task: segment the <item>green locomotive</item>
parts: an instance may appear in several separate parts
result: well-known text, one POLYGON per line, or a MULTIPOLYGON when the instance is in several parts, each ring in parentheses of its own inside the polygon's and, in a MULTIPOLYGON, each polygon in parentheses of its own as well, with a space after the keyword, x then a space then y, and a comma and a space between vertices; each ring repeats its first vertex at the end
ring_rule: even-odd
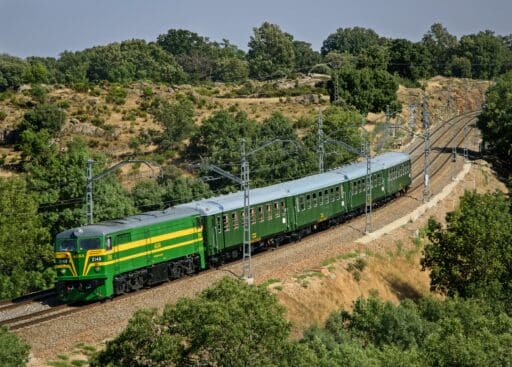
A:
MULTIPOLYGON (((56 268, 58 275, 57 289, 60 297, 66 302, 89 301, 105 298, 139 289, 146 286, 177 278, 240 256, 243 239, 243 192, 230 194, 184 204, 161 211, 148 212, 124 218, 67 230, 57 235, 55 245, 56 268)), ((251 190, 250 199, 251 242, 253 247, 275 246, 293 240, 297 240, 316 230, 328 227, 360 212, 366 204, 365 188, 366 162, 349 165, 323 173, 275 185, 251 190)), ((411 182, 411 166, 410 155, 403 153, 386 153, 372 159, 372 198, 375 203, 384 200, 407 190, 411 182)))

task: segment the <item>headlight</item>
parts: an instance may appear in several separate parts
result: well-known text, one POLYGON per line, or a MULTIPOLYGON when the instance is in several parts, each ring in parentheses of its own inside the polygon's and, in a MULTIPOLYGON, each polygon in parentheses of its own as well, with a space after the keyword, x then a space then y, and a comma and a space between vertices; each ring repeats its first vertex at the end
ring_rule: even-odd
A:
POLYGON ((66 270, 62 268, 63 269, 60 269, 61 276, 62 274, 63 276, 66 272, 66 270))
POLYGON ((94 268, 95 272, 100 272, 100 268, 101 267, 97 266, 94 268))

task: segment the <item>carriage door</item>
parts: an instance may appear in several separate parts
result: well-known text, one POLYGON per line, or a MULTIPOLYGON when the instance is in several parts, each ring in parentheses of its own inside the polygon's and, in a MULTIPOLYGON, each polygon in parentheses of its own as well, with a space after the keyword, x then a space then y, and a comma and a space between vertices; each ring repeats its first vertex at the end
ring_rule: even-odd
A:
POLYGON ((222 214, 217 214, 219 215, 215 215, 215 227, 214 242, 215 252, 218 253, 218 252, 223 250, 224 246, 223 235, 223 223, 222 214))

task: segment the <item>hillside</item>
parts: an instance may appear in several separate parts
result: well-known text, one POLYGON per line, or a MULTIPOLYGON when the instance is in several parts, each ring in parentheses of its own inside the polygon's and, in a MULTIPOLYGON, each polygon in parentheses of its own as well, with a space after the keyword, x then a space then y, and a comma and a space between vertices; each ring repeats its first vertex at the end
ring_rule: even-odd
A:
MULTIPOLYGON (((279 112, 294 122, 299 134, 301 129, 311 125, 316 118, 319 110, 328 107, 329 98, 323 89, 314 87, 326 80, 324 75, 313 75, 294 80, 283 80, 276 82, 254 82, 242 85, 215 83, 197 86, 187 85, 168 86, 160 84, 137 82, 124 87, 105 83, 85 91, 75 90, 59 85, 49 85, 37 86, 45 96, 40 97, 41 92, 28 85, 22 86, 18 92, 3 93, 0 102, 0 109, 4 116, 0 129, 0 155, 1 159, 0 176, 8 176, 14 174, 12 169, 20 160, 20 154, 9 142, 9 135, 19 124, 25 112, 43 98, 45 102, 57 105, 66 112, 66 121, 54 141, 61 149, 73 136, 81 136, 92 150, 106 154, 114 163, 126 157, 141 157, 155 152, 156 148, 149 137, 163 128, 150 112, 151 101, 158 97, 171 101, 184 98, 192 101, 195 109, 195 122, 197 126, 217 110, 244 111, 250 119, 261 122, 275 112, 279 112)), ((483 100, 483 94, 490 83, 482 81, 455 79, 436 77, 423 82, 424 89, 429 96, 431 120, 435 122, 444 119, 446 115, 464 111, 466 84, 468 92, 468 106, 470 110, 478 108, 483 100), (451 91, 451 107, 446 111, 449 87, 451 91)), ((416 119, 419 128, 421 116, 417 107, 421 104, 423 89, 400 86, 397 98, 402 105, 401 124, 408 121, 408 106, 411 102, 417 106, 416 119)), ((375 129, 385 121, 385 113, 376 114, 370 113, 367 117, 368 124, 365 129, 383 132, 383 128, 375 129)))

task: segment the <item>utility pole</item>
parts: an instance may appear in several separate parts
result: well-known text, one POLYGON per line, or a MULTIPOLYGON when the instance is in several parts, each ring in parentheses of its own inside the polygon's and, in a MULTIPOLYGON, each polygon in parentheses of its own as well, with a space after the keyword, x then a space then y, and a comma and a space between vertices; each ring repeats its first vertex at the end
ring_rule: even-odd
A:
POLYGON ((412 134, 414 130, 416 123, 416 106, 412 103, 409 104, 408 117, 408 128, 410 129, 411 133, 411 139, 413 135, 412 134))
POLYGON ((93 224, 93 215, 94 217, 93 208, 93 182, 115 171, 122 166, 126 164, 137 163, 141 163, 147 165, 153 171, 153 166, 157 166, 160 171, 160 178, 163 175, 163 171, 161 167, 155 163, 151 163, 147 161, 141 160, 126 160, 116 164, 95 176, 92 175, 92 165, 95 161, 89 158, 87 162, 86 183, 86 220, 88 225, 93 224))
POLYGON ((336 104, 337 104, 339 100, 338 85, 338 74, 336 69, 334 69, 333 72, 334 77, 333 80, 334 85, 333 86, 333 103, 336 104))
POLYGON ((254 280, 252 266, 251 230, 250 189, 250 173, 248 157, 253 154, 275 143, 296 143, 290 140, 277 139, 270 141, 247 153, 246 144, 246 140, 242 138, 241 147, 241 177, 237 177, 221 168, 214 165, 202 162, 201 166, 205 169, 213 171, 228 179, 237 183, 241 186, 243 193, 244 200, 243 219, 242 267, 242 278, 249 284, 253 284, 254 280))
POLYGON ((468 125, 466 124, 465 123, 463 131, 464 136, 463 138, 464 144, 463 153, 464 159, 467 163, 469 157, 468 150, 467 133, 468 135, 468 125))
POLYGON ((318 145, 317 149, 318 157, 318 165, 319 173, 323 173, 324 171, 324 160, 325 152, 324 143, 323 122, 323 118, 321 109, 319 109, 319 113, 317 122, 318 130, 318 145))
POLYGON ((469 107, 468 90, 468 81, 467 77, 464 81, 465 98, 464 109, 464 113, 467 113, 469 111, 469 107))
POLYGON ((250 284, 252 284, 253 280, 251 257, 251 233, 250 202, 249 171, 249 165, 246 152, 246 140, 242 138, 241 151, 241 177, 244 200, 243 232, 243 242, 242 277, 250 284))
POLYGON ((87 159, 86 186, 86 224, 93 224, 93 182, 92 165, 95 161, 91 159, 87 159))
POLYGON ((365 233, 372 233, 372 190, 371 156, 371 152, 369 139, 367 142, 362 140, 360 150, 340 140, 325 140, 325 143, 328 143, 340 146, 348 151, 358 155, 366 159, 366 166, 365 189, 366 196, 365 211, 366 220, 365 227, 365 233))
POLYGON ((430 188, 429 178, 430 172, 429 155, 430 151, 430 126, 428 106, 428 100, 426 95, 423 101, 423 116, 424 138, 424 179, 423 202, 429 202, 431 193, 430 188))
POLYGON ((362 151, 366 156, 366 168, 365 191, 366 202, 365 205, 365 233, 368 234, 373 231, 372 220, 372 183, 371 160, 371 144, 368 138, 368 140, 364 142, 364 151, 362 146, 362 151))

